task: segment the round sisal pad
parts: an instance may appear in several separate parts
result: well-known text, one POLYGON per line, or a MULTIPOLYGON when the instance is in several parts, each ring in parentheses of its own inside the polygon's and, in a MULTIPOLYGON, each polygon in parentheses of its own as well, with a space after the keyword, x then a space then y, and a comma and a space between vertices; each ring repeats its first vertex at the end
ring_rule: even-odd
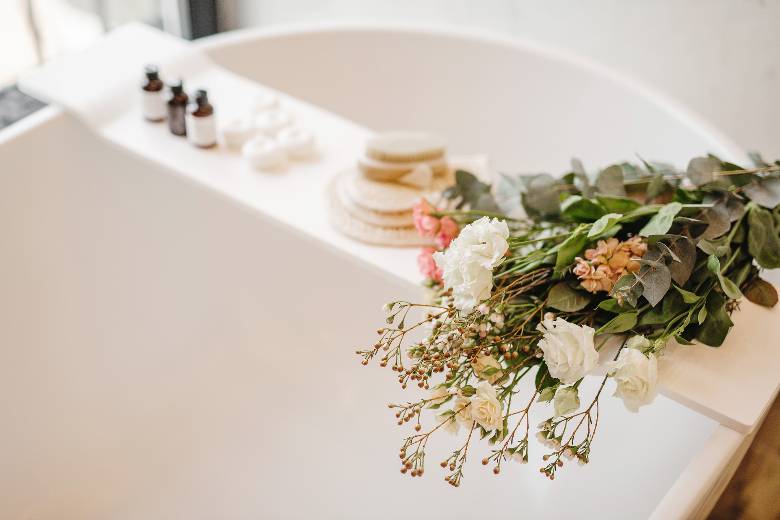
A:
POLYGON ((366 144, 366 155, 375 160, 387 162, 409 162, 433 160, 443 158, 445 151, 445 143, 443 139, 435 135, 421 132, 389 132, 370 138, 366 144))
POLYGON ((444 189, 453 183, 453 174, 448 171, 445 175, 434 178, 430 188, 425 190, 407 185, 374 181, 364 176, 358 169, 354 168, 342 172, 345 191, 350 200, 366 209, 378 212, 391 213, 406 212, 411 211, 414 205, 423 197, 435 197, 444 189))
POLYGON ((350 176, 341 174, 334 180, 335 186, 335 192, 341 206, 353 217, 366 223, 382 227, 407 227, 413 225, 413 216, 411 211, 393 212, 379 212, 368 209, 356 203, 350 197, 346 185, 350 176))
POLYGON ((383 227, 364 222, 352 216, 341 204, 337 191, 337 178, 330 182, 327 192, 331 224, 338 230, 349 237, 369 244, 398 247, 421 247, 433 245, 430 240, 419 236, 414 226, 390 227, 383 227))
POLYGON ((385 182, 391 182, 396 181, 409 173, 421 164, 425 164, 430 167, 434 175, 440 175, 446 172, 448 166, 445 157, 425 161, 407 162, 387 162, 378 160, 366 155, 358 157, 358 168, 369 178, 376 181, 385 182))

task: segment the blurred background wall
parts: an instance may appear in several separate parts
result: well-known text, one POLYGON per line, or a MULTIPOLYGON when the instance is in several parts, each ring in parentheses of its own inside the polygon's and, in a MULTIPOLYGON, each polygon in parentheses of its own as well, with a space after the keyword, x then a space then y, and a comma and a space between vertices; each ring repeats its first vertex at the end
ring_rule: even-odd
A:
MULTIPOLYGON (((220 30, 310 22, 365 21, 459 26, 537 41, 583 55, 637 79, 685 103, 744 147, 761 151, 767 158, 780 156, 780 0, 329 0, 212 0, 198 4, 213 5, 218 16, 216 27, 220 30)), ((0 0, 0 84, 10 82, 17 71, 34 63, 36 51, 29 38, 23 15, 28 3, 33 7, 43 36, 40 51, 43 58, 76 49, 91 42, 104 30, 128 21, 139 20, 177 30, 174 23, 164 23, 172 11, 188 3, 182 0, 0 0)))

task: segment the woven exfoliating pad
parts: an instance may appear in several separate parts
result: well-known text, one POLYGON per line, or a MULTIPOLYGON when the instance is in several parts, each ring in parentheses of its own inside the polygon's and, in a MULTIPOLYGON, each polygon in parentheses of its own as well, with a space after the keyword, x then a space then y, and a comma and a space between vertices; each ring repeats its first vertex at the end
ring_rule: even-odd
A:
POLYGON ((340 203, 338 192, 338 177, 330 182, 328 189, 328 196, 331 224, 342 233, 356 240, 375 245, 399 247, 421 247, 431 245, 431 240, 419 236, 414 226, 379 226, 365 222, 354 216, 340 203))

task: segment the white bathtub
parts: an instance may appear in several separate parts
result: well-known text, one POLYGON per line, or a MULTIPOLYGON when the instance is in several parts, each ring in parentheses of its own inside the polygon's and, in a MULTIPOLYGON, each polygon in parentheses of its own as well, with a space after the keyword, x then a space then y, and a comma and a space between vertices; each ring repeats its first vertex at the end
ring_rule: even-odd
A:
MULTIPOLYGON (((553 483, 540 476, 534 465, 511 468, 498 479, 479 465, 477 453, 460 490, 445 485, 433 454, 424 479, 409 479, 398 474, 396 452, 402 433, 383 404, 402 398, 388 371, 360 367, 353 349, 372 341, 372 329, 381 322, 380 304, 400 296, 418 298, 418 287, 392 273, 337 252, 327 244, 290 231, 287 225, 109 144, 62 110, 51 106, 0 133, 0 518, 50 519, 285 518, 492 518, 513 506, 516 518, 696 518, 705 516, 750 442, 748 438, 663 397, 636 416, 625 412, 617 400, 606 399, 591 465, 564 469, 553 483), (403 514, 394 505, 400 496, 414 505, 403 514)), ((741 153, 705 124, 674 105, 592 65, 530 45, 446 32, 380 28, 328 27, 228 34, 198 44, 217 62, 241 74, 327 108, 371 128, 426 128, 445 134, 455 152, 487 152, 500 168, 563 171, 571 154, 594 166, 635 154, 678 162, 706 150, 737 159, 741 153)), ((434 453, 445 453, 447 439, 439 438, 434 453)))

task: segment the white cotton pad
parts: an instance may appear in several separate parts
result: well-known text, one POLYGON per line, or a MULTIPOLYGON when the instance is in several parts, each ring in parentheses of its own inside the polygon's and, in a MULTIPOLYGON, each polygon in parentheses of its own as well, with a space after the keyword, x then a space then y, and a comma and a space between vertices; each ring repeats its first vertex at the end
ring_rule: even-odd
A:
POLYGON ((274 137, 282 128, 284 128, 290 124, 292 120, 291 116, 286 112, 279 109, 274 109, 258 113, 254 119, 255 128, 260 132, 270 137, 274 137))
POLYGON ((220 126, 219 131, 219 141, 226 147, 234 149, 239 149, 250 139, 255 135, 255 129, 253 119, 246 117, 240 117, 228 121, 220 126))
POLYGON ((278 100, 277 96, 271 93, 267 92, 261 92, 256 95, 251 105, 251 109, 253 113, 257 113, 273 109, 278 106, 278 100))
POLYGON ((262 136, 256 136, 245 143, 242 148, 242 156, 250 163, 253 168, 260 169, 270 169, 280 165, 286 160, 286 153, 282 147, 272 139, 262 136))
POLYGON ((287 151, 288 155, 292 158, 304 158, 311 157, 315 150, 315 141, 312 132, 306 129, 295 127, 288 127, 279 131, 276 139, 280 146, 287 151))

